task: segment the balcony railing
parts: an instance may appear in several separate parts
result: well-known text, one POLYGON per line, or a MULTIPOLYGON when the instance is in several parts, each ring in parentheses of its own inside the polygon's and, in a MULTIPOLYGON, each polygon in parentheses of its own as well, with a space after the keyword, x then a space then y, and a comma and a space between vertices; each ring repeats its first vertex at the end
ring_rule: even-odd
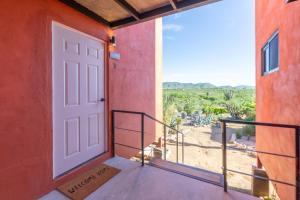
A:
POLYGON ((273 182, 289 186, 294 187, 296 192, 295 195, 296 199, 300 199, 300 173, 299 175, 300 169, 299 170, 300 165, 300 161, 299 157, 300 153, 300 131, 300 127, 296 125, 278 124, 273 123, 255 122, 236 120, 221 119, 220 121, 222 124, 222 145, 223 161, 224 191, 227 192, 227 186, 228 188, 227 179, 227 172, 231 172, 243 175, 250 176, 254 178, 273 182), (288 155, 280 154, 269 152, 253 150, 250 150, 246 149, 246 151, 250 151, 262 154, 277 156, 288 158, 295 159, 296 163, 295 170, 295 184, 284 181, 267 178, 250 174, 227 168, 227 149, 236 149, 232 147, 227 147, 227 143, 226 141, 227 135, 226 128, 228 123, 233 124, 251 125, 256 126, 272 127, 281 128, 291 129, 294 130, 295 136, 295 155, 288 155))
MULTIPOLYGON (((238 120, 221 119, 220 121, 222 130, 222 165, 223 184, 219 185, 223 187, 226 193, 228 189, 227 177, 227 173, 230 172, 262 180, 285 185, 295 188, 295 195, 296 199, 300 199, 300 135, 300 126, 294 125, 281 124, 258 122, 254 122, 238 120), (243 149, 243 151, 248 151, 254 153, 276 156, 292 159, 295 159, 295 183, 263 177, 243 172, 233 169, 229 169, 227 166, 227 156, 228 158, 227 150, 233 150, 242 151, 238 148, 227 146, 227 133, 226 129, 228 124, 233 124, 248 125, 270 127, 290 129, 294 130, 295 136, 295 155, 290 155, 256 150, 248 149, 243 149)), ((112 132, 113 154, 115 157, 115 149, 116 145, 117 145, 141 151, 141 165, 144 166, 145 162, 145 157, 144 153, 145 145, 145 118, 149 119, 153 121, 162 125, 164 134, 163 141, 164 141, 163 146, 163 159, 166 160, 167 150, 166 143, 167 145, 167 128, 175 132, 176 134, 176 163, 179 163, 179 135, 182 137, 181 146, 182 149, 181 162, 184 163, 184 134, 178 130, 173 128, 166 124, 143 112, 128 111, 122 110, 112 110, 112 132), (131 132, 140 133, 141 142, 140 140, 141 147, 139 148, 125 144, 120 143, 115 141, 116 129, 125 130, 131 132), (120 127, 116 125, 116 113, 121 113, 125 114, 138 115, 140 116, 140 130, 128 129, 129 128, 120 127)))
POLYGON ((141 160, 142 166, 144 166, 145 160, 144 150, 145 148, 145 118, 147 118, 153 121, 153 122, 161 124, 163 126, 164 140, 164 148, 163 146, 164 151, 163 156, 164 154, 164 160, 166 160, 167 150, 166 143, 167 145, 167 128, 170 130, 174 131, 176 134, 176 161, 178 164, 179 160, 179 134, 181 137, 181 162, 184 163, 184 134, 180 131, 170 126, 146 113, 142 112, 131 111, 119 110, 112 110, 112 122, 113 152, 114 156, 115 154, 115 145, 117 145, 133 149, 140 150, 141 152, 141 160), (131 132, 141 133, 141 148, 139 148, 132 146, 115 142, 115 131, 116 129, 123 130, 131 132), (140 116, 140 130, 129 129, 127 128, 116 126, 116 113, 131 114, 140 116))

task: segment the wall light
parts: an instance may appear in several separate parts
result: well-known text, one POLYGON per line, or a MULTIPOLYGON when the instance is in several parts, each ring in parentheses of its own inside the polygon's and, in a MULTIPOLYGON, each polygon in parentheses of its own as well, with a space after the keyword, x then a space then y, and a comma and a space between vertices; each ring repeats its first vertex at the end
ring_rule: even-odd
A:
POLYGON ((111 36, 113 37, 110 37, 109 41, 111 45, 115 47, 116 45, 116 40, 115 36, 111 36))

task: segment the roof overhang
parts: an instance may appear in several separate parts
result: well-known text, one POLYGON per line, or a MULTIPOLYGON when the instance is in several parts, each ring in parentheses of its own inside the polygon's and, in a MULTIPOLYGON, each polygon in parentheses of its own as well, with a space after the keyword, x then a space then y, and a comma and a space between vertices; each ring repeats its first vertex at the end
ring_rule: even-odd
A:
POLYGON ((66 4, 88 16, 99 22, 104 24, 114 29, 138 23, 164 16, 180 12, 186 10, 205 5, 216 2, 221 0, 59 0, 66 4))

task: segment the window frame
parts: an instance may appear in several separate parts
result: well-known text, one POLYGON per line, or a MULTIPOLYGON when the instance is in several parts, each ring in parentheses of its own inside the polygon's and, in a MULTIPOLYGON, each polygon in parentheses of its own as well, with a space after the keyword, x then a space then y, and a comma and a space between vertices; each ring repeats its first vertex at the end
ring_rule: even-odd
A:
POLYGON ((298 0, 286 0, 286 3, 290 3, 298 0))
POLYGON ((279 34, 279 30, 276 30, 267 41, 263 46, 261 50, 261 68, 262 76, 270 74, 274 72, 279 71, 280 67, 280 47, 279 34), (269 69, 270 67, 270 44, 272 41, 277 35, 278 39, 278 64, 276 68, 272 69, 273 70, 268 69, 268 72, 266 69, 265 62, 266 64, 265 57, 265 52, 267 48, 268 54, 268 63, 269 61, 268 67, 269 69))

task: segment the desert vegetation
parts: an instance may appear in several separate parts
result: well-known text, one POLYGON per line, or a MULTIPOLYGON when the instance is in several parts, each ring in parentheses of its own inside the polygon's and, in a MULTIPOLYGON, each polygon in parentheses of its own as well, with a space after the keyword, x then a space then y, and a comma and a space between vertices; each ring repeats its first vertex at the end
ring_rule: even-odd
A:
MULTIPOLYGON (((181 131, 184 135, 184 142, 182 146, 177 147, 174 138, 174 132, 170 131, 168 133, 170 140, 167 141, 167 147, 170 152, 168 160, 176 162, 176 152, 180 147, 179 152, 184 148, 184 164, 219 173, 222 173, 222 152, 221 129, 219 125, 218 120, 222 118, 241 120, 255 121, 255 88, 249 87, 232 87, 228 86, 224 87, 216 87, 210 84, 193 84, 169 83, 164 85, 163 99, 164 113, 164 122, 169 125, 181 131)), ((228 165, 233 169, 238 169, 250 174, 252 173, 252 167, 256 162, 256 154, 244 150, 255 150, 255 127, 251 126, 234 124, 227 124, 227 145, 241 150, 228 150, 228 165)), ((228 173, 228 178, 229 186, 236 189, 251 194, 251 178, 232 173, 228 173)))
POLYGON ((210 88, 192 88, 164 89, 163 103, 164 109, 164 121, 168 124, 175 126, 176 124, 176 118, 180 117, 180 118, 184 119, 188 117, 194 118, 195 124, 200 125, 213 122, 221 118, 242 119, 251 120, 255 120, 255 91, 253 88, 225 87, 212 87, 210 88))

